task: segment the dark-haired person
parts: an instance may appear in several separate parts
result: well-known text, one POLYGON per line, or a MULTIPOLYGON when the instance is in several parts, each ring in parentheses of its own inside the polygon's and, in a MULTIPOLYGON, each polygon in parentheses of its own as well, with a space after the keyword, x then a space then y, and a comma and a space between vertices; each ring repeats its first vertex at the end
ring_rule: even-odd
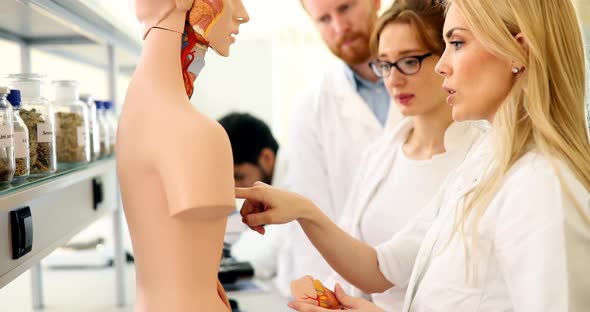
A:
MULTIPOLYGON (((218 120, 227 133, 231 144, 234 163, 234 175, 236 187, 248 187, 259 181, 279 187, 287 188, 285 178, 287 165, 283 155, 279 153, 279 145, 270 128, 264 121, 248 113, 231 112, 218 120)), ((240 238, 232 244, 231 251, 232 256, 240 261, 247 261, 251 263, 258 278, 267 279, 276 275, 279 264, 287 270, 289 265, 288 260, 290 253, 286 251, 282 238, 287 228, 270 225, 265 228, 266 234, 262 237, 254 232, 248 231, 241 233, 240 238)))
POLYGON ((236 187, 248 187, 253 185, 257 180, 272 185, 279 147, 278 143, 267 124, 263 121, 247 113, 232 112, 222 117, 219 122, 226 131, 229 137, 232 149, 234 165, 234 175, 236 187))

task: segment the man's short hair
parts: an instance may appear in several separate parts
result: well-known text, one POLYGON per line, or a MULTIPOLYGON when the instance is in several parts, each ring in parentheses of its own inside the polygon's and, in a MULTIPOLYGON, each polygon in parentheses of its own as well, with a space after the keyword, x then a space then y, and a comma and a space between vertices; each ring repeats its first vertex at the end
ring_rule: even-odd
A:
POLYGON ((258 159, 261 152, 264 148, 269 148, 276 154, 278 150, 279 146, 267 124, 261 120, 247 113, 233 112, 219 119, 219 122, 227 132, 231 144, 234 164, 238 164, 249 163, 258 165, 258 159))

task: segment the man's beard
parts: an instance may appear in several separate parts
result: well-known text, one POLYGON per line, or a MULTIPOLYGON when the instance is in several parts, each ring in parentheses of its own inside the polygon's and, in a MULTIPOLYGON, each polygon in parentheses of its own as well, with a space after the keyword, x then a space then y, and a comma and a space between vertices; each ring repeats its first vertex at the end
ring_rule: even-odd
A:
POLYGON ((371 33, 373 32, 377 17, 376 11, 372 11, 369 20, 369 27, 364 31, 360 31, 348 33, 339 38, 334 46, 327 45, 332 53, 350 66, 361 64, 369 60, 372 55, 369 44, 371 33), (343 47, 344 43, 355 39, 358 41, 349 46, 343 47))
POLYGON ((346 64, 351 65, 355 65, 360 64, 367 61, 371 56, 369 45, 369 35, 357 32, 355 33, 350 33, 343 36, 339 39, 335 46, 329 46, 329 48, 334 55, 343 60, 346 64), (343 47, 344 42, 355 40, 356 38, 357 42, 355 42, 351 45, 343 47))

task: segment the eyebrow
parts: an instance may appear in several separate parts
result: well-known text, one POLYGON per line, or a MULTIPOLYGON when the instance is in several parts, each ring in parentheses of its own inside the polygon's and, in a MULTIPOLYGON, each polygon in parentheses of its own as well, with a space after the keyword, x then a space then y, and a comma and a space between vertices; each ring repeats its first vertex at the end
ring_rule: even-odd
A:
POLYGON ((468 31, 470 30, 463 28, 459 27, 455 27, 451 29, 445 34, 445 36, 447 39, 451 37, 452 36, 454 31, 458 30, 463 31, 468 31))

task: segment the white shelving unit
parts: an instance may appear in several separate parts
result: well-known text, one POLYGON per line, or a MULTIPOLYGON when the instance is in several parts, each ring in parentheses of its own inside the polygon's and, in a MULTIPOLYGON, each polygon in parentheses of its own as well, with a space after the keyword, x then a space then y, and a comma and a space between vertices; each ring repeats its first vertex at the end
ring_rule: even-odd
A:
MULTIPOLYGON (((94 191, 93 180, 107 174, 115 168, 115 159, 105 159, 80 167, 59 172, 54 175, 30 181, 22 185, 0 190, 0 238, 0 289, 30 268, 39 269, 38 264, 41 260, 55 249, 65 243, 72 237, 91 223, 107 213, 116 211, 115 205, 109 204, 95 206, 94 200, 110 190, 94 191), (10 212, 25 207, 30 207, 33 225, 33 246, 31 252, 18 259, 13 259, 10 212)), ((34 283, 41 280, 41 272, 34 272, 34 283)), ((33 299, 38 303, 37 307, 42 306, 42 296, 33 299)), ((40 286, 34 292, 42 293, 40 286)))
MULTIPOLYGON (((122 240, 122 208, 117 184, 114 190, 104 190, 116 194, 113 206, 94 209, 92 182, 94 178, 114 172, 115 160, 102 160, 97 162, 22 186, 6 190, 0 190, 0 289, 31 268, 33 291, 33 308, 43 308, 42 270, 39 261, 94 221, 107 214, 112 214, 115 245, 116 303, 120 306, 126 305, 124 270, 125 257, 122 240), (30 207, 33 219, 33 250, 18 260, 12 260, 11 233, 9 212, 26 206, 30 207)), ((127 74, 133 71, 141 50, 141 40, 127 30, 119 27, 82 1, 72 0, 0 0, 0 38, 18 43, 21 48, 21 72, 31 72, 31 48, 37 49, 81 63, 104 69, 108 80, 109 98, 116 102, 117 96, 117 76, 121 73, 127 74)))
POLYGON ((132 71, 141 50, 141 42, 132 34, 117 27, 80 1, 74 0, 0 0, 0 37, 20 44, 22 48, 22 69, 25 73, 30 71, 30 48, 35 48, 82 63, 108 70, 112 64, 108 56, 108 50, 111 46, 115 51, 115 57, 119 64, 120 72, 128 73, 132 71))

